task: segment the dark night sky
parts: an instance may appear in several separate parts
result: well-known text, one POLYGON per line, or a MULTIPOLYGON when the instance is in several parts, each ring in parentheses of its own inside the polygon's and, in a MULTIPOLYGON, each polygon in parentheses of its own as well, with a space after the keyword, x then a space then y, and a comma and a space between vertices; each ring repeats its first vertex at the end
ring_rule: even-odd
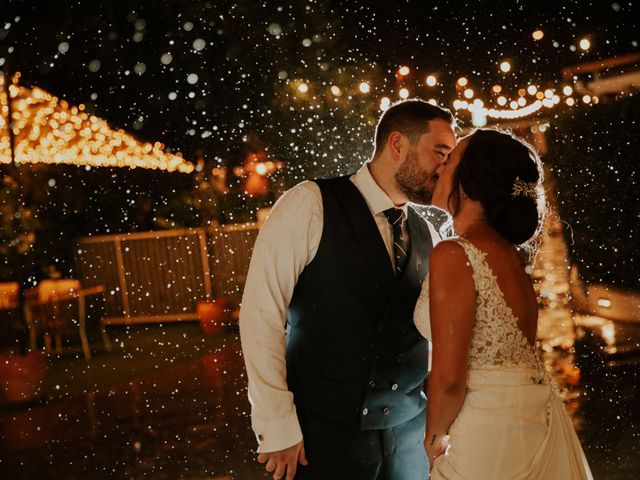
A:
POLYGON ((193 158, 197 151, 207 160, 240 159, 247 142, 274 149, 280 157, 300 156, 321 158, 322 147, 330 143, 339 150, 355 139, 367 143, 371 133, 371 121, 365 126, 364 117, 376 118, 378 101, 384 94, 397 99, 395 72, 400 64, 412 66, 412 95, 435 98, 450 107, 455 95, 455 79, 465 74, 483 98, 488 99, 491 85, 499 81, 511 93, 533 81, 543 87, 557 83, 561 67, 638 50, 638 9, 632 2, 556 1, 409 2, 331 1, 260 2, 243 0, 231 2, 159 1, 117 1, 38 2, 34 1, 12 2, 0 14, 1 57, 8 58, 9 68, 23 72, 23 83, 42 87, 73 103, 85 103, 90 111, 145 139, 159 140, 193 158), (363 79, 372 79, 372 91, 368 96, 354 95, 344 115, 325 98, 322 109, 296 103, 287 81, 298 78, 318 84, 352 87, 363 79), (426 73, 437 73, 440 85, 430 90, 423 84, 426 73), (575 46, 584 35, 592 40, 592 49, 585 53, 575 46), (511 60, 514 69, 506 76, 497 68, 501 60, 511 60), (332 138, 317 131, 331 131, 331 121, 340 122, 332 138), (534 41, 531 35, 538 27, 545 32, 541 41, 534 41), (189 84, 189 74, 197 74, 197 83, 189 84), (310 133, 307 122, 321 125, 310 133), (204 41, 204 49, 196 49, 196 40, 204 41), (169 52, 170 64, 160 60, 169 52))

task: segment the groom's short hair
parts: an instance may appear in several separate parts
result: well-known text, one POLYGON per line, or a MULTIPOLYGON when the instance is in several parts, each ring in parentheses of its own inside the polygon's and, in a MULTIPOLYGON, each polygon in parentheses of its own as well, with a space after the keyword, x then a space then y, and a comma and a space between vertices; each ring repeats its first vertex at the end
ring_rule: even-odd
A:
POLYGON ((428 122, 435 119, 442 119, 455 127, 455 119, 450 110, 437 106, 418 98, 414 98, 397 102, 389 107, 381 116, 376 127, 374 143, 375 147, 374 157, 383 151, 389 136, 393 131, 398 131, 407 137, 413 146, 418 141, 421 135, 428 132, 428 122))

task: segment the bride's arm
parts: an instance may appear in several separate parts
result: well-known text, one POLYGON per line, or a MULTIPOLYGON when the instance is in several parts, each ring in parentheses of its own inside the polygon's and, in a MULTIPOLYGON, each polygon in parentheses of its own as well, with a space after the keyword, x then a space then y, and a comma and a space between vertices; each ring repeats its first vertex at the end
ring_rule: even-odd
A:
POLYGON ((425 440, 425 446, 431 462, 443 451, 443 438, 460 411, 466 392, 466 385, 468 354, 476 311, 476 295, 471 268, 463 248, 455 242, 442 242, 435 247, 430 258, 429 288, 430 294, 430 317, 433 347, 432 368, 428 384, 427 430, 425 440))

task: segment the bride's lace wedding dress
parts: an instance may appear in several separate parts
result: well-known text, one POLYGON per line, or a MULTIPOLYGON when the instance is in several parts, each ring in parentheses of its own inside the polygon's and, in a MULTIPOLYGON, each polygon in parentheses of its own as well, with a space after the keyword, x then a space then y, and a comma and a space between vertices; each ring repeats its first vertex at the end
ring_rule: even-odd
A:
MULTIPOLYGON (((536 348, 530 344, 518 326, 516 318, 505 300, 496 278, 485 259, 485 254, 464 238, 451 239, 464 248, 472 268, 477 297, 476 315, 469 354, 466 396, 462 407, 449 432, 449 449, 435 460, 431 476, 432 480, 535 480, 539 479, 580 480, 593 478, 576 434, 557 391, 538 359, 536 348)), ((424 283, 414 314, 414 322, 424 337, 431 341, 429 313, 428 277, 424 283)))

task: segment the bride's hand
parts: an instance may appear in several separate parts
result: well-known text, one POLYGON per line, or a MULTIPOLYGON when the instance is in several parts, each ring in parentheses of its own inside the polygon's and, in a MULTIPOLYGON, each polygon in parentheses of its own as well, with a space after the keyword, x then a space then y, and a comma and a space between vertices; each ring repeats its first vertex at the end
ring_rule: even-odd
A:
POLYGON ((431 469, 435 461, 440 455, 444 454, 448 446, 446 436, 439 436, 441 437, 429 438, 425 438, 424 445, 430 464, 431 469))

